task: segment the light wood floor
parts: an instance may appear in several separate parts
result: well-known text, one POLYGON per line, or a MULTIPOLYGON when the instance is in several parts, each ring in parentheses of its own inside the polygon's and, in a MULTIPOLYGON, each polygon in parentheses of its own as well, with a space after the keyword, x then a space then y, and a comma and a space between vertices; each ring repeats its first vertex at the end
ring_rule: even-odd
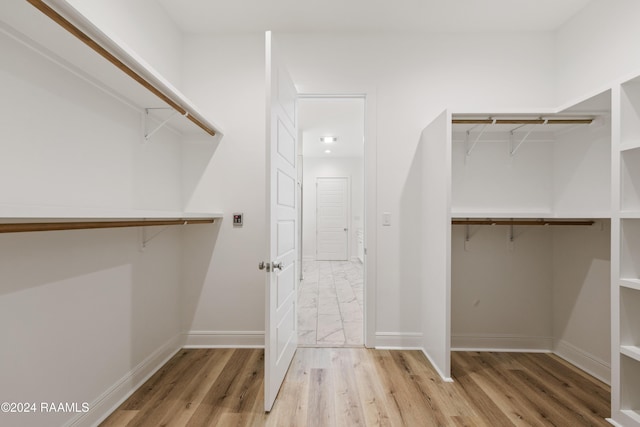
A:
POLYGON ((347 426, 574 426, 608 426, 604 419, 610 416, 610 388, 551 354, 455 352, 452 357, 452 372, 454 383, 443 383, 421 352, 374 350, 359 348, 299 348, 272 412, 268 414, 263 413, 263 351, 256 349, 214 349, 182 350, 114 412, 102 425, 107 426, 347 426))

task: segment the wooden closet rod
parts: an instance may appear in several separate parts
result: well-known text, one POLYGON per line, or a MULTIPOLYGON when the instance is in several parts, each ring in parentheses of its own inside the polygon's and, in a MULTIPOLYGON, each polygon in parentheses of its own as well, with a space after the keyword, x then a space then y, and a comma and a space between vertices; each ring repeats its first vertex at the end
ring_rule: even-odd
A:
MULTIPOLYGON (((452 124, 512 124, 516 125, 527 124, 544 124, 546 119, 472 119, 452 119, 452 124)), ((592 124, 593 119, 547 119, 546 124, 592 124)))
POLYGON ((454 225, 507 225, 530 226, 545 226, 552 225, 575 226, 590 226, 596 222, 592 220, 556 220, 552 221, 548 220, 507 220, 475 219, 468 219, 463 220, 459 219, 453 219, 451 223, 454 225))
POLYGON ((210 135, 215 136, 216 132, 212 129, 193 116, 184 108, 163 93, 157 88, 124 63, 81 30, 70 22, 41 0, 27 0, 28 2, 96 52, 159 98, 165 102, 182 115, 187 117, 191 121, 210 135))
POLYGON ((83 221, 50 223, 26 223, 0 224, 0 233, 34 232, 39 231, 54 231, 69 230, 92 229, 133 227, 150 226, 163 226, 213 223, 215 219, 185 219, 181 220, 141 220, 119 221, 83 221))

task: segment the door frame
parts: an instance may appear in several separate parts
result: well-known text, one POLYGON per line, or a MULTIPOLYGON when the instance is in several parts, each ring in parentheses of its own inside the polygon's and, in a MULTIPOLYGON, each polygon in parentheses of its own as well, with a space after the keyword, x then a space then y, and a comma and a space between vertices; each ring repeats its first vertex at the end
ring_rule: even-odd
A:
POLYGON ((351 261, 351 239, 349 237, 351 230, 351 220, 352 216, 351 207, 352 198, 351 189, 351 180, 349 176, 317 176, 316 179, 316 243, 316 258, 317 260, 318 246, 318 237, 317 239, 318 231, 318 184, 319 180, 324 179, 345 179, 347 184, 347 195, 346 218, 347 226, 346 257, 346 261, 351 261))
POLYGON ((364 298, 364 344, 366 348, 376 348, 376 296, 377 274, 377 213, 377 150, 376 127, 377 120, 376 111, 376 88, 364 88, 364 90, 351 92, 308 92, 300 91, 297 99, 311 99, 315 98, 326 99, 362 99, 364 103, 364 154, 363 161, 364 177, 363 181, 364 189, 364 216, 363 220, 364 228, 364 264, 363 268, 364 298))

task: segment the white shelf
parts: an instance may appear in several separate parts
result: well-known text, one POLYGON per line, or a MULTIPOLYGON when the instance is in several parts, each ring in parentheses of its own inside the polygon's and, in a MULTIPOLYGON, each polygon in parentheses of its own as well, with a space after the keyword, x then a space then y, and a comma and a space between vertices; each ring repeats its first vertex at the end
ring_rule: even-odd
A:
POLYGON ((627 288, 634 289, 640 291, 640 279, 625 278, 621 278, 620 281, 620 286, 627 288))
POLYGON ((488 210, 484 211, 470 210, 458 210, 454 208, 450 211, 453 218, 490 218, 494 219, 505 218, 505 219, 512 218, 551 218, 553 217, 550 211, 546 210, 534 211, 510 211, 488 210))
POLYGON ((112 220, 110 221, 143 219, 156 220, 187 219, 199 219, 222 218, 223 214, 220 212, 196 212, 176 211, 154 210, 119 210, 92 208, 57 206, 28 206, 0 205, 0 222, 6 223, 10 222, 41 221, 57 221, 62 222, 66 221, 89 220, 112 220))
POLYGON ((623 345, 620 349, 620 353, 635 360, 640 362, 640 347, 623 345))
POLYGON ((619 214, 621 219, 640 219, 640 212, 636 211, 620 211, 620 213, 619 214))
POLYGON ((575 212, 553 213, 547 210, 521 211, 509 211, 489 210, 485 211, 467 210, 462 210, 452 209, 451 214, 452 218, 489 218, 493 219, 526 218, 563 219, 604 219, 611 218, 611 213, 603 211, 591 212, 575 212))
MULTIPOLYGON (((167 104, 65 30, 26 1, 20 2, 0 2, 0 32, 5 34, 44 56, 53 62, 133 107, 141 111, 147 108, 170 108, 167 104)), ((55 9, 76 26, 109 51, 130 68, 153 85, 179 105, 189 111, 191 115, 210 128, 216 131, 216 138, 223 136, 220 128, 169 82, 135 52, 111 34, 107 34, 93 24, 72 6, 64 0, 55 1, 55 9)), ((183 134, 208 135, 187 118, 177 115, 169 121, 168 126, 183 134)))
POLYGON ((619 149, 622 152, 628 151, 640 148, 640 139, 632 141, 628 141, 622 144, 620 144, 619 149))

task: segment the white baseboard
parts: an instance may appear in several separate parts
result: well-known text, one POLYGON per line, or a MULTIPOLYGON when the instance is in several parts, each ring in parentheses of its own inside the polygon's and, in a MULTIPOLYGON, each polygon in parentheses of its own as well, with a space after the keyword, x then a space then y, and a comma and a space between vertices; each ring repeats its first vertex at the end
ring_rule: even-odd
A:
POLYGON ((560 340, 555 343, 554 353, 565 360, 588 373, 599 380, 604 382, 609 385, 611 384, 611 365, 608 363, 577 347, 565 341, 560 340))
POLYGON ((495 351, 518 352, 551 352, 553 348, 553 339, 550 337, 525 336, 500 334, 490 335, 476 335, 471 334, 467 335, 452 335, 451 340, 452 351, 495 351))
POLYGON ((185 336, 185 343, 184 348, 264 348, 264 331, 189 331, 185 336))
POLYGON ((78 415, 70 420, 66 425, 67 427, 95 426, 104 420, 134 392, 155 373, 182 348, 182 337, 178 335, 164 344, 130 371, 92 402, 89 403, 89 411, 78 415))
POLYGON ((393 349, 416 350, 422 350, 422 333, 410 333, 388 332, 376 333, 375 340, 375 349, 393 349))
POLYGON ((606 418, 605 420, 610 424, 617 427, 625 427, 621 424, 620 424, 613 419, 611 418, 606 418))

